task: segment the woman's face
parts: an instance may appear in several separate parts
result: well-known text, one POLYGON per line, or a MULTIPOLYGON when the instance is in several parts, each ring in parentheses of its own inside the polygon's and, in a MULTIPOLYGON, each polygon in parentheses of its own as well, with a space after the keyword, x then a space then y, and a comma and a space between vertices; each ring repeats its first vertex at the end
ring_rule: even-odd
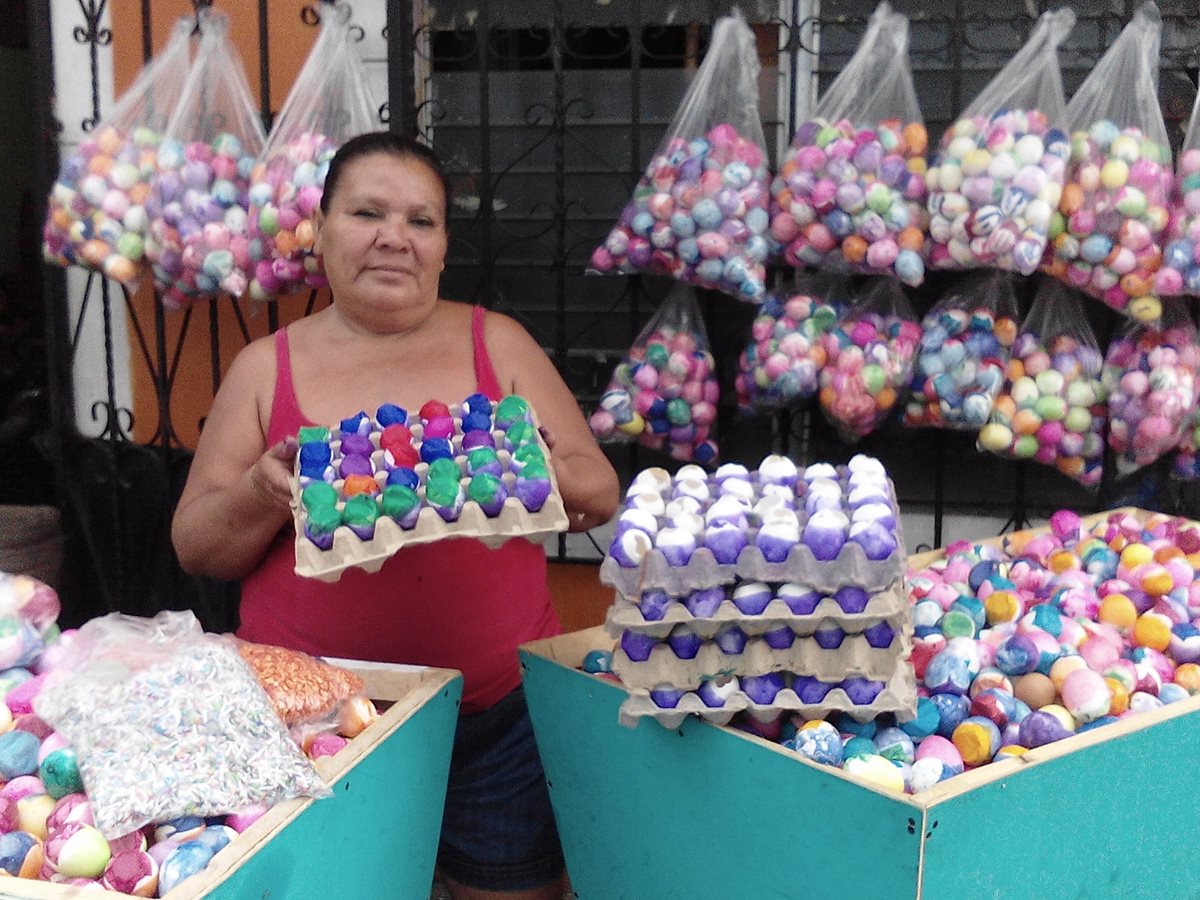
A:
POLYGON ((420 159, 379 153, 358 158, 344 167, 327 211, 320 219, 314 250, 320 254, 337 305, 357 318, 385 327, 399 315, 402 319, 435 305, 448 242, 444 195, 438 176, 420 159))

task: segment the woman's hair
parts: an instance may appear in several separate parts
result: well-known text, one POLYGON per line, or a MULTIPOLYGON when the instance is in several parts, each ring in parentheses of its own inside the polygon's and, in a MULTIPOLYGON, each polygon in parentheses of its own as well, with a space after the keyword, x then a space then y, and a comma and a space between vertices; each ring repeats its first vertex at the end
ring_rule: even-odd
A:
POLYGON ((344 167, 359 158, 376 154, 385 154, 401 159, 414 159, 426 165, 437 178, 442 187, 447 219, 450 211, 451 197, 450 185, 439 158, 429 147, 411 138, 385 130, 357 135, 343 144, 333 157, 325 180, 320 205, 321 212, 327 213, 331 199, 336 193, 344 167))

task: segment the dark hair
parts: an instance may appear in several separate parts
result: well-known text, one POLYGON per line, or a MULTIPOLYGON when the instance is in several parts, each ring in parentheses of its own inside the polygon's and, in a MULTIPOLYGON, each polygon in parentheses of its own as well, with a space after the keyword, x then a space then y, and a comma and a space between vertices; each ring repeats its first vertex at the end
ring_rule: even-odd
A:
POLYGON ((331 198, 335 195, 345 166, 360 158, 375 154, 383 154, 402 159, 415 159, 427 166, 440 182, 444 198, 447 220, 450 212, 451 198, 451 188, 439 158, 429 147, 411 138, 386 131, 377 131, 358 135, 345 142, 338 150, 331 161, 324 185, 320 205, 321 211, 327 214, 331 198))

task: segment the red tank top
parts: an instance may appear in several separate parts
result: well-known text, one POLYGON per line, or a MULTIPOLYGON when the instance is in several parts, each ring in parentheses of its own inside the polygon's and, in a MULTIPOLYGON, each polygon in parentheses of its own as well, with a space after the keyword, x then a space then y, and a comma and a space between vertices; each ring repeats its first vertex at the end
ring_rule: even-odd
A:
MULTIPOLYGON (((545 549, 524 539, 511 539, 495 550, 473 539, 453 539, 401 549, 374 574, 350 568, 332 585, 295 575, 294 530, 289 526, 282 530, 255 571, 242 582, 240 638, 288 647, 315 655, 434 666, 461 670, 464 676, 463 713, 486 709, 520 684, 517 645, 561 632, 547 587, 545 549)), ((294 395, 286 328, 276 331, 277 377, 266 444, 271 445, 313 423, 304 416, 294 395)), ((477 390, 496 401, 502 393, 483 340, 483 307, 475 307, 471 320, 477 390)))

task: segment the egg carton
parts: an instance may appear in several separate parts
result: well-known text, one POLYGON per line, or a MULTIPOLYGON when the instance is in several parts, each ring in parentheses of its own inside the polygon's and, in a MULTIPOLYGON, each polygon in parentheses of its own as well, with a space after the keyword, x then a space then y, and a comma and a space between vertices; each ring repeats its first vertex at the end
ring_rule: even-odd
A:
MULTIPOLYGON (((501 478, 510 494, 496 516, 488 517, 476 501, 466 500, 456 520, 447 523, 433 507, 422 506, 413 527, 405 528, 381 512, 376 522, 373 538, 363 540, 347 525, 340 526, 333 532, 333 545, 327 550, 320 549, 303 533, 307 515, 301 499, 303 488, 298 472, 291 478, 293 522, 295 530, 296 574, 327 582, 336 582, 345 570, 357 567, 369 572, 378 571, 385 561, 402 548, 452 538, 474 538, 494 548, 515 537, 538 541, 568 529, 569 523, 548 448, 539 433, 535 440, 546 458, 551 490, 543 506, 536 512, 530 512, 513 493, 516 475, 508 469, 511 459, 509 451, 497 448, 497 455, 505 471, 501 478)), ((422 462, 413 467, 421 482, 416 492, 424 504, 424 478, 429 466, 422 462)), ((388 477, 381 464, 382 452, 377 449, 372 455, 378 470, 375 477, 382 487, 388 477)), ((465 476, 465 457, 457 456, 456 461, 464 477, 459 481, 465 491, 470 479, 465 476)), ((503 446, 504 431, 497 430, 492 432, 498 448, 503 446)), ((419 422, 412 426, 414 445, 418 447, 419 422)), ((337 478, 331 482, 340 495, 343 479, 337 478)), ((461 444, 460 432, 452 440, 457 451, 461 444)), ((371 440, 378 448, 379 432, 372 432, 371 440)), ((455 405, 451 409, 459 422, 455 405)), ((341 443, 335 440, 330 442, 331 447, 341 443)), ((345 505, 339 500, 338 509, 345 505)))
POLYGON ((771 600, 761 613, 753 615, 744 614, 727 596, 711 617, 694 617, 680 598, 673 598, 660 620, 647 620, 638 603, 617 594, 607 611, 605 625, 611 635, 618 638, 624 630, 637 630, 644 633, 665 635, 676 625, 685 624, 699 630, 705 622, 721 624, 736 620, 747 633, 757 634, 785 624, 801 635, 810 634, 825 624, 835 624, 849 631, 859 632, 879 621, 901 617, 907 620, 910 613, 910 601, 902 582, 898 581, 885 590, 871 595, 864 610, 859 613, 846 613, 831 596, 822 597, 812 613, 802 615, 794 613, 783 600, 777 597, 771 600))
POLYGON ((699 546, 684 566, 673 566, 659 549, 651 549, 637 567, 623 567, 610 555, 606 555, 600 567, 599 579, 627 598, 640 596, 645 590, 662 590, 673 596, 682 596, 699 589, 731 584, 739 579, 768 582, 793 582, 807 585, 824 593, 834 593, 840 586, 853 585, 872 593, 884 591, 906 572, 906 555, 902 528, 898 520, 895 530, 897 549, 884 560, 870 560, 861 546, 848 541, 833 560, 819 560, 803 542, 793 546, 784 562, 769 562, 752 542, 757 529, 748 529, 749 542, 734 563, 718 563, 710 549, 699 546))
POLYGON ((728 655, 715 643, 708 641, 701 645, 694 658, 680 660, 666 642, 654 647, 646 660, 634 662, 619 645, 613 652, 612 672, 628 687, 650 689, 663 684, 681 690, 694 690, 705 681, 722 676, 753 676, 781 672, 801 673, 830 683, 852 677, 885 680, 891 677, 900 661, 906 658, 911 646, 911 634, 899 629, 895 634, 890 645, 884 648, 873 648, 863 635, 846 635, 837 649, 825 649, 812 637, 799 637, 787 648, 773 648, 762 637, 750 638, 740 654, 728 655))
POLYGON ((884 713, 893 713, 899 722, 909 721, 915 716, 917 700, 916 682, 911 666, 901 663, 882 690, 870 704, 856 705, 841 687, 831 689, 820 703, 804 703, 791 688, 782 689, 770 704, 755 703, 742 691, 733 692, 721 707, 708 707, 695 692, 685 692, 674 708, 659 707, 651 698, 647 689, 632 689, 619 709, 619 723, 632 728, 643 718, 652 718, 665 728, 676 729, 690 715, 718 725, 727 725, 737 713, 745 711, 760 722, 771 721, 780 714, 797 713, 807 719, 822 718, 834 713, 844 712, 859 722, 867 722, 884 713))

